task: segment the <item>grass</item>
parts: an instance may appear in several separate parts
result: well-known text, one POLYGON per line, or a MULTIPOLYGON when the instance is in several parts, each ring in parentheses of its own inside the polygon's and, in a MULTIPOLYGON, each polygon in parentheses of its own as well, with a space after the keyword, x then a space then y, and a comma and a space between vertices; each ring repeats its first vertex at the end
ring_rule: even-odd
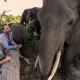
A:
POLYGON ((29 53, 28 58, 30 61, 30 65, 26 63, 23 59, 20 59, 21 63, 21 67, 19 68, 21 68, 20 73, 20 80, 27 80, 27 79, 29 75, 32 71, 34 66, 34 63, 36 59, 38 51, 38 46, 36 37, 32 36, 30 36, 28 40, 28 49, 27 47, 28 51, 28 55, 29 53))
POLYGON ((71 76, 70 80, 80 80, 80 77, 78 77, 75 75, 76 76, 71 76))

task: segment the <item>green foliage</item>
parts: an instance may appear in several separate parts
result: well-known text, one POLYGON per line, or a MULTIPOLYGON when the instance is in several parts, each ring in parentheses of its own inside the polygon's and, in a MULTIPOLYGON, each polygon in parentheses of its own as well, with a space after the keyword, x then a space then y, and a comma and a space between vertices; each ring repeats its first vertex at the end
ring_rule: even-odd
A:
POLYGON ((72 75, 70 78, 70 80, 80 80, 80 77, 76 76, 77 75, 72 75))
POLYGON ((35 21, 36 20, 32 20, 30 19, 28 24, 27 25, 28 30, 30 38, 31 37, 36 37, 37 40, 38 35, 36 31, 36 26, 34 25, 35 21))
POLYGON ((29 54, 27 58, 30 60, 30 65, 27 64, 24 60, 20 60, 21 62, 20 76, 20 80, 29 80, 27 78, 29 77, 33 70, 35 61, 38 54, 38 42, 36 38, 36 37, 29 35, 28 43, 27 46, 28 44, 27 50, 28 48, 28 54, 29 54))
POLYGON ((9 15, 0 15, 0 24, 9 23, 15 23, 20 22, 20 20, 21 16, 17 16, 9 15))
POLYGON ((28 65, 25 61, 21 60, 21 65, 20 76, 20 80, 29 80, 27 78, 29 77, 33 70, 35 61, 38 54, 38 47, 39 41, 37 39, 36 33, 33 32, 33 29, 36 27, 33 25, 34 21, 35 20, 31 20, 30 18, 29 23, 28 22, 26 28, 28 28, 28 37, 29 35, 27 44, 28 48, 27 46, 28 53, 26 54, 28 54, 27 59, 31 60, 30 61, 30 65, 28 65))
POLYGON ((8 11, 4 10, 0 15, 0 26, 5 23, 7 24, 10 23, 15 23, 20 22, 20 20, 21 16, 17 15, 19 16, 7 15, 6 16, 6 12, 9 12, 11 10, 8 11))
POLYGON ((28 47, 29 54, 33 57, 31 58, 36 58, 38 51, 38 45, 39 41, 37 40, 37 36, 38 37, 36 32, 34 32, 35 30, 35 26, 33 25, 35 21, 36 20, 31 20, 30 18, 28 25, 27 24, 28 31, 28 35, 29 35, 28 39, 28 43, 29 49, 28 47))
POLYGON ((20 22, 20 20, 21 16, 17 15, 19 16, 7 15, 4 13, 9 12, 4 10, 2 14, 0 14, 0 33, 1 31, 1 25, 11 23, 15 23, 20 22))
POLYGON ((1 31, 1 27, 3 24, 14 23, 20 22, 21 15, 20 17, 19 15, 17 16, 9 15, 5 15, 4 11, 1 15, 0 13, 0 33, 1 31))

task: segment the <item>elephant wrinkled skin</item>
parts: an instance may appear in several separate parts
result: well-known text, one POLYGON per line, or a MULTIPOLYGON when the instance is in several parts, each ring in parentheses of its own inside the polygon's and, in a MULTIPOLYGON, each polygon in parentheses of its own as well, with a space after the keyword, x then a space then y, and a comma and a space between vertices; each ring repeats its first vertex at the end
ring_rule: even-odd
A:
POLYGON ((43 0, 43 6, 40 10, 38 14, 38 18, 41 26, 41 33, 39 47, 39 63, 41 75, 43 80, 47 80, 51 71, 51 69, 53 65, 52 65, 54 58, 54 57, 58 52, 62 50, 65 44, 66 44, 66 45, 63 56, 61 67, 61 71, 65 74, 76 53, 77 53, 80 47, 80 30, 79 26, 80 22, 80 18, 79 14, 80 15, 79 11, 80 1, 78 0, 43 0))

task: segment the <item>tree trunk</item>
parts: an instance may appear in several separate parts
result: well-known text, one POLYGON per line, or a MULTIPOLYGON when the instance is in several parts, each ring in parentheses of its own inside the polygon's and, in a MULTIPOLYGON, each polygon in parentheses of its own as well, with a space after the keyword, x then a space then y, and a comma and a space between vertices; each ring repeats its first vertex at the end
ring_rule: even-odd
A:
POLYGON ((11 61, 7 62, 2 64, 2 66, 0 70, 0 80, 20 80, 20 66, 19 55, 20 55, 18 50, 11 50, 7 53, 10 57, 11 55, 11 61))

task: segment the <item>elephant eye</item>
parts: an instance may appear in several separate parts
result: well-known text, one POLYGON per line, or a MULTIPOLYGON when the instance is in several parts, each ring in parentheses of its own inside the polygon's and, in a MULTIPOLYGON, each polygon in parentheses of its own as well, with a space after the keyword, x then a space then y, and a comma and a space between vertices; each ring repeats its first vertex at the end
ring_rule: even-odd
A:
POLYGON ((74 20, 72 20, 67 24, 72 25, 74 22, 74 20))

